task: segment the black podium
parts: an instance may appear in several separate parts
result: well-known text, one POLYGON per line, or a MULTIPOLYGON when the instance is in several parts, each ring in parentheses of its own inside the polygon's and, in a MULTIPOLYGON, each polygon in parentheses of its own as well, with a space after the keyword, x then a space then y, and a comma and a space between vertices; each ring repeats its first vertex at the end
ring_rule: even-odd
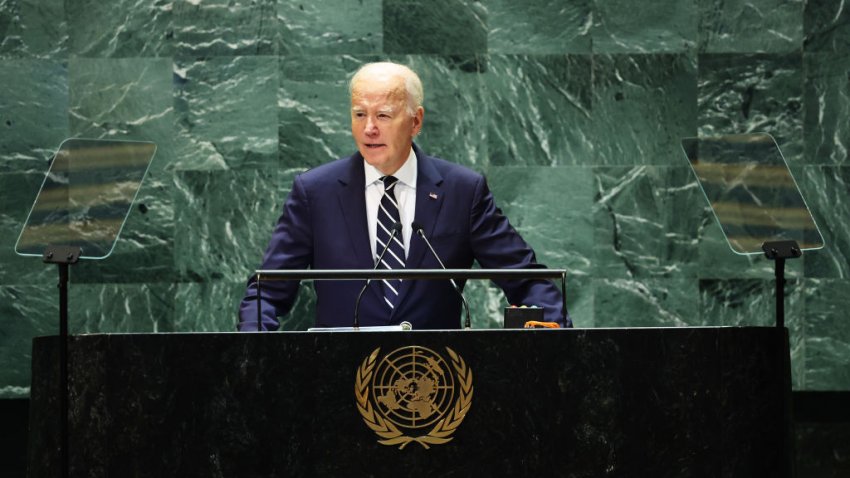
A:
MULTIPOLYGON (((670 329, 500 330, 459 331, 84 335, 70 338, 70 475, 74 477, 227 477, 368 476, 781 477, 790 475, 790 381, 787 330, 775 328, 678 328, 670 329)), ((54 336, 34 340, 29 467, 30 477, 58 475, 58 341, 54 336)))

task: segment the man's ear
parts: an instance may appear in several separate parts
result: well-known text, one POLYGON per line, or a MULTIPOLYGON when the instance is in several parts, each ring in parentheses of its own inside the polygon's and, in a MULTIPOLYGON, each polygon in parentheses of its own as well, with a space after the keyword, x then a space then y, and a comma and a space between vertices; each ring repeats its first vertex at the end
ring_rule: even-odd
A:
POLYGON ((416 111, 416 113, 413 118, 414 122, 412 136, 417 136, 420 132, 422 128, 424 116, 424 108, 421 106, 419 106, 416 111))

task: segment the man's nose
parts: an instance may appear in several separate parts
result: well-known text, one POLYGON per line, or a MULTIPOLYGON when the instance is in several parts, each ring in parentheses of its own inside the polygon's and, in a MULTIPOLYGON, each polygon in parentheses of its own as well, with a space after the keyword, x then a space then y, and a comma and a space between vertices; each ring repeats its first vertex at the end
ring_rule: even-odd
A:
POLYGON ((371 118, 368 118, 365 125, 365 134, 372 136, 376 135, 378 133, 378 129, 375 123, 376 122, 373 122, 371 118))

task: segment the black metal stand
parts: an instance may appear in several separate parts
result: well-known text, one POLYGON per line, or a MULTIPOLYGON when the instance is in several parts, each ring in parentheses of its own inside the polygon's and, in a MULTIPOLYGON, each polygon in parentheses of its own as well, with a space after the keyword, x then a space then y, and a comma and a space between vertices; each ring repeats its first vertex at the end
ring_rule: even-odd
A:
MULTIPOLYGON (((784 295, 785 276, 784 272, 786 259, 801 258, 802 252, 797 242, 793 240, 784 241, 766 242, 762 245, 765 256, 775 262, 776 328, 785 329, 785 312, 784 307, 785 299, 784 295)), ((786 476, 793 476, 792 469, 794 465, 793 460, 793 424, 790 417, 792 405, 791 400, 791 374, 790 349, 788 332, 787 329, 784 333, 785 347, 781 348, 779 360, 783 367, 785 379, 784 388, 787 392, 782 400, 784 413, 788 424, 785 433, 785 438, 781 455, 784 459, 787 472, 786 476)))
POLYGON ((780 328, 785 327, 784 295, 785 275, 785 259, 800 258, 802 253, 797 242, 793 240, 785 241, 765 242, 762 247, 766 257, 775 261, 776 326, 780 328))
POLYGON ((60 406, 60 427, 61 467, 60 476, 67 478, 69 474, 68 434, 69 412, 69 394, 68 377, 69 373, 68 360, 68 295, 69 265, 78 263, 81 253, 81 248, 68 246, 48 246, 43 254, 43 262, 57 264, 59 272, 59 280, 58 284, 60 299, 60 406))

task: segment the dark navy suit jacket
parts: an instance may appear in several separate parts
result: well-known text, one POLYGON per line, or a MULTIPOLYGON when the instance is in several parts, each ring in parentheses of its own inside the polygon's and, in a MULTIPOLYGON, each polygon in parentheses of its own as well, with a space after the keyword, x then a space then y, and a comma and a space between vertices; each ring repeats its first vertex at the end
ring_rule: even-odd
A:
MULTIPOLYGON (((261 269, 370 269, 374 267, 366 217, 364 159, 357 153, 352 156, 323 165, 297 176, 265 254, 261 269)), ((483 176, 464 167, 426 155, 414 144, 418 168, 417 177, 415 217, 447 268, 470 268, 476 259, 483 268, 543 268, 536 262, 534 253, 497 208, 483 176)), ((415 329, 453 329, 461 326, 461 301, 449 282, 436 280, 404 280, 396 308, 391 310, 383 300, 379 281, 373 281, 362 298, 359 314, 361 326, 386 325, 409 321, 415 329)), ((351 327, 357 296, 365 281, 316 281, 316 327, 351 327)), ((542 305, 547 320, 570 326, 569 316, 564 322, 561 292, 551 281, 497 281, 511 304, 542 305)), ((297 281, 263 281, 261 295, 263 328, 274 330, 280 326, 277 317, 287 314, 295 301, 298 285, 297 281)), ((421 238, 413 234, 405 266, 409 269, 440 269, 439 265, 421 238)), ((240 307, 239 330, 257 330, 256 285, 252 277, 240 307)))

